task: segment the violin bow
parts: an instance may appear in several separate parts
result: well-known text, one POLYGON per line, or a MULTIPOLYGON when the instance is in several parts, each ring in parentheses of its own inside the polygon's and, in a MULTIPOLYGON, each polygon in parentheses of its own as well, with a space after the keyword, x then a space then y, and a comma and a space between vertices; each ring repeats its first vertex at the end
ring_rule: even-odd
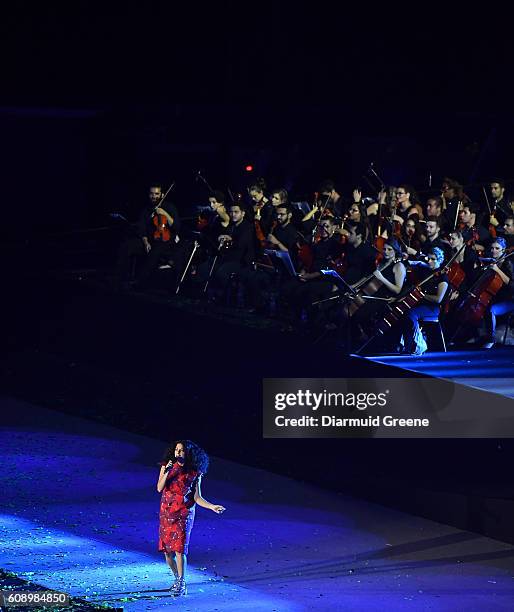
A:
POLYGON ((173 181, 170 186, 161 199, 157 205, 155 206, 152 214, 160 207, 170 192, 175 186, 176 182, 174 181, 173 181))

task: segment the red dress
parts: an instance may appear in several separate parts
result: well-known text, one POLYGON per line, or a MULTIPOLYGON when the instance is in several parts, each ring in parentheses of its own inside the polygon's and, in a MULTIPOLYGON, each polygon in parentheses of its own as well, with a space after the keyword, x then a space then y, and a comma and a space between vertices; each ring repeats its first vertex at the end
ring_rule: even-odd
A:
POLYGON ((159 551, 169 553, 173 552, 188 553, 189 538, 194 521, 195 511, 195 503, 194 498, 196 487, 200 474, 195 471, 186 472, 179 463, 175 463, 169 473, 162 493, 160 509, 159 540, 159 551))

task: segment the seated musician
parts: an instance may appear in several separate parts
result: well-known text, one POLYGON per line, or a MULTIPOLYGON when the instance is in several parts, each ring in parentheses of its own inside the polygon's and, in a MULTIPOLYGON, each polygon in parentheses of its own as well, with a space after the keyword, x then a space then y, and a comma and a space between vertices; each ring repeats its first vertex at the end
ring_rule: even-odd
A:
POLYGON ((182 248, 179 244, 180 218, 176 207, 168 200, 163 200, 162 186, 155 185, 150 187, 149 195, 150 203, 143 211, 138 222, 138 231, 146 253, 147 254, 137 280, 138 289, 145 289, 149 284, 154 274, 162 264, 172 267, 175 276, 181 268, 184 256, 182 248))
POLYGON ((514 246, 514 216, 510 215, 506 217, 503 227, 503 237, 506 241, 507 248, 509 249, 514 246))
POLYGON ((272 225, 274 214, 274 208, 271 201, 265 194, 266 186, 264 178, 260 178, 253 184, 248 189, 253 205, 253 219, 256 226, 258 225, 259 229, 263 236, 266 236, 269 232, 272 225))
POLYGON ((401 233, 399 238, 403 248, 402 250, 409 256, 416 257, 421 250, 422 244, 421 237, 422 231, 418 216, 414 215, 408 218, 402 226, 401 233))
POLYGON ((503 280, 503 285, 499 292, 494 296, 492 304, 486 311, 485 319, 485 323, 487 335, 483 344, 483 348, 491 349, 495 343, 496 317, 514 312, 514 266, 511 259, 504 259, 501 263, 497 263, 506 253, 506 241, 502 238, 498 238, 490 245, 490 253, 495 262, 490 268, 503 280))
MULTIPOLYGON (((278 204, 276 208, 277 220, 273 225, 266 241, 265 248, 288 253, 296 270, 298 262, 298 232, 291 222, 292 211, 287 204, 278 204)), ((284 270, 277 271, 266 266, 261 266, 257 262, 257 270, 247 269, 243 275, 243 281, 247 289, 248 307, 250 311, 259 313, 265 311, 265 291, 269 289, 272 283, 276 279, 279 285, 288 280, 284 270)))
POLYGON ((376 299, 367 299, 356 311, 351 320, 351 324, 357 327, 358 334, 354 339, 358 345, 373 333, 373 327, 376 320, 387 307, 387 298, 397 297, 402 292, 406 277, 406 269, 401 260, 402 254, 400 244, 393 238, 386 241, 383 248, 383 260, 373 273, 373 277, 380 283, 378 290, 371 292, 367 291, 365 284, 361 290, 364 295, 369 295, 376 299))
POLYGON ((463 289, 470 285, 474 278, 475 274, 475 269, 478 264, 478 257, 477 253, 473 248, 471 244, 464 245, 465 242, 463 232, 456 230, 449 233, 449 238, 453 254, 459 253, 454 261, 456 263, 460 265, 465 275, 464 284, 460 286, 463 289))
POLYGON ((131 274, 134 258, 137 264, 140 260, 145 263, 141 276, 148 276, 164 256, 170 255, 176 244, 174 239, 180 228, 180 219, 174 205, 166 200, 160 207, 159 204, 163 198, 162 185, 154 184, 149 187, 148 202, 140 214, 136 227, 135 235, 129 237, 122 243, 118 252, 116 266, 116 276, 118 284, 131 279, 131 274), (165 237, 173 239, 164 241, 165 237), (153 257, 149 256, 154 249, 153 257))
POLYGON ((253 224, 245 219, 246 212, 243 208, 241 203, 233 203, 230 208, 230 213, 231 223, 225 233, 220 234, 218 240, 220 251, 216 267, 213 272, 214 282, 217 287, 224 290, 228 285, 231 277, 234 273, 240 275, 242 271, 253 266, 255 259, 255 234, 253 224))
POLYGON ((463 186, 453 179, 447 177, 443 179, 441 187, 441 197, 443 204, 444 215, 446 219, 448 228, 451 229, 455 228, 461 204, 461 203, 466 204, 470 202, 470 198, 463 192, 463 186))
POLYGON ((419 199, 412 185, 402 184, 396 188, 396 198, 397 206, 395 215, 393 220, 398 222, 402 225, 408 218, 410 209, 414 207, 417 214, 421 217, 423 216, 423 210, 419 199))
MULTIPOLYGON (((440 309, 440 305, 444 298, 448 288, 448 280, 445 273, 439 275, 435 275, 432 279, 423 285, 423 289, 426 293, 421 303, 409 311, 400 322, 401 330, 403 336, 404 346, 404 352, 411 355, 420 356, 427 350, 427 346, 419 325, 419 319, 428 316, 438 316, 440 309)), ((443 263, 444 259, 443 251, 437 247, 433 247, 428 254, 428 268, 425 268, 424 277, 425 279, 439 269, 443 263)))
POLYGON ((287 205, 289 201, 288 191, 284 188, 280 188, 271 192, 271 203, 275 210, 275 213, 279 205, 287 205))
POLYGON ((497 228, 502 226, 505 222, 506 219, 512 212, 509 205, 509 199, 505 191, 506 188, 504 180, 497 178, 493 178, 489 184, 490 190, 490 194, 493 201, 492 208, 489 220, 490 224, 497 228))
POLYGON ((216 252, 218 247, 218 237, 222 234, 226 232, 230 224, 230 217, 225 206, 225 195, 222 191, 214 190, 208 200, 213 213, 208 221, 207 225, 203 228, 202 232, 204 239, 204 246, 208 253, 212 254, 216 252))
POLYGON ((486 243, 489 243, 492 237, 487 228, 480 224, 479 220, 480 210, 480 205, 476 203, 470 202, 465 204, 459 215, 461 223, 463 224, 462 232, 464 241, 469 243, 473 242, 475 250, 484 252, 486 243))
POLYGON ((283 287, 283 297, 289 305, 296 320, 300 320, 302 309, 306 310, 308 318, 312 321, 314 313, 313 302, 329 297, 334 289, 333 282, 324 277, 320 270, 333 267, 333 262, 339 259, 342 249, 339 238, 335 233, 335 225, 333 217, 326 217, 321 220, 319 226, 319 240, 312 245, 313 261, 309 270, 302 269, 297 278, 289 280, 283 287))
POLYGON ((425 232, 426 236, 422 246, 422 251, 420 255, 427 254, 434 248, 437 247, 443 251, 445 261, 451 257, 451 247, 449 243, 442 238, 442 224, 443 222, 442 217, 432 217, 430 216, 426 218, 425 227, 425 232))
POLYGON ((347 268, 344 278, 349 284, 353 284, 374 271, 377 254, 377 252, 369 243, 365 242, 366 233, 366 227, 364 223, 356 223, 350 222, 347 224, 348 234, 347 243, 345 252, 347 268))
POLYGON ((301 232, 306 235, 312 234, 316 227, 317 222, 319 222, 321 215, 328 217, 337 217, 342 218, 347 208, 342 197, 336 190, 335 184, 330 178, 323 181, 319 187, 318 199, 314 203, 312 209, 301 219, 301 232))

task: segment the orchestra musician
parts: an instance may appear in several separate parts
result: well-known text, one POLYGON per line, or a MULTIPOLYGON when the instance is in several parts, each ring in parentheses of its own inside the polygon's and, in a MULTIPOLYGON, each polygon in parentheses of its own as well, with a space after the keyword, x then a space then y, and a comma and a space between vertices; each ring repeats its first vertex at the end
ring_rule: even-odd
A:
POLYGON ((297 323, 301 320, 302 309, 305 309, 308 319, 312 321, 314 311, 312 306, 313 302, 329 297, 334 290, 334 286, 331 280, 327 280, 322 274, 321 270, 333 267, 333 262, 339 259, 342 252, 342 248, 339 238, 335 233, 336 226, 333 217, 324 217, 319 224, 319 240, 312 245, 313 257, 312 265, 308 271, 304 267, 297 277, 284 284, 283 289, 283 297, 285 301, 291 308, 291 314, 297 323))
POLYGON ((269 232, 273 223, 274 213, 274 208, 270 200, 265 194, 266 184, 264 179, 260 178, 253 184, 248 189, 253 205, 253 216, 257 238, 262 241, 269 232))
POLYGON ((479 222, 480 205, 473 202, 469 202, 463 206, 459 216, 463 226, 462 233, 465 242, 473 242, 475 250, 480 251, 485 251, 485 245, 491 240, 491 236, 488 230, 482 225, 479 222))
POLYGON ((222 290, 226 289, 230 281, 232 274, 240 275, 242 271, 253 266, 255 259, 255 234, 253 225, 245 219, 246 213, 241 203, 232 203, 229 213, 231 220, 228 230, 218 236, 218 242, 220 253, 217 265, 214 271, 214 281, 216 286, 222 290))
MULTIPOLYGON (((404 353, 416 356, 421 356, 427 349, 427 345, 419 325, 419 319, 425 316, 438 316, 441 304, 448 288, 448 279, 445 273, 441 273, 433 276, 424 286, 425 295, 421 303, 408 311, 400 322, 404 345, 404 353)), ((432 247, 428 253, 428 268, 424 268, 424 279, 435 272, 440 269, 444 261, 444 252, 438 247, 432 247)))
POLYGON ((138 289, 145 289, 151 281, 153 275, 162 263, 171 267, 176 275, 181 269, 184 257, 183 249, 179 244, 179 235, 181 223, 177 208, 167 199, 163 201, 163 194, 161 185, 150 186, 149 194, 150 204, 142 213, 138 225, 144 247, 147 254, 137 281, 138 289))
POLYGON ((514 215, 510 215, 506 217, 503 227, 503 237, 506 241, 506 245, 508 249, 514 246, 514 215))
POLYGON ((380 264, 373 273, 373 277, 380 285, 377 290, 372 293, 366 290, 366 285, 361 289, 365 295, 371 295, 373 299, 364 300, 364 304, 357 309, 351 320, 351 324, 356 325, 360 335, 356 340, 358 344, 367 339, 372 332, 375 319, 380 316, 387 306, 387 298, 397 297, 403 289, 406 277, 406 268, 402 261, 402 254, 399 242, 394 237, 386 240, 383 249, 383 258, 380 264))
POLYGON ((428 253, 432 248, 436 247, 442 250, 444 255, 445 261, 451 257, 451 247, 448 242, 442 239, 441 234, 441 225, 442 221, 441 217, 426 217, 425 230, 426 239, 423 244, 422 249, 422 253, 428 253))
POLYGON ((502 179, 494 178, 489 185, 490 193, 493 200, 493 204, 489 220, 489 223, 495 227, 502 226, 507 216, 511 215, 511 207, 510 209, 508 198, 505 192, 505 183, 502 179))
POLYGON ((486 311, 485 320, 486 336, 482 347, 488 349, 492 348, 495 343, 496 319, 500 316, 514 312, 514 267, 511 259, 505 259, 499 264, 499 260, 506 255, 506 241, 502 238, 498 238, 490 245, 490 253, 494 261, 490 269, 495 272, 500 277, 502 284, 500 289, 493 298, 491 306, 486 311))
MULTIPOLYGON (((298 263, 298 253, 297 240, 298 232, 291 222, 292 210, 287 204, 278 204, 276 208, 277 220, 273 225, 267 237, 266 248, 288 253, 296 270, 298 263)), ((261 266, 258 262, 256 270, 249 268, 243 273, 242 278, 247 290, 248 308, 250 312, 262 313, 265 309, 265 292, 269 289, 277 275, 275 268, 271 269, 267 266, 261 266)), ((281 285, 284 280, 283 269, 279 273, 278 284, 281 285)))

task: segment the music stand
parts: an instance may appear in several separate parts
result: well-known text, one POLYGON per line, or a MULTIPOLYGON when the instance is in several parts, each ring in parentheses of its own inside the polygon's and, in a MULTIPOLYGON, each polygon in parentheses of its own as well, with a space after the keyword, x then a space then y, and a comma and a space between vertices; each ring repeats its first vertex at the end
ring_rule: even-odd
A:
POLYGON ((268 256, 271 260, 277 272, 282 273, 285 271, 289 276, 295 277, 297 274, 289 253, 289 252, 271 249, 264 249, 264 254, 268 256))
POLYGON ((337 300, 341 300, 343 304, 343 307, 347 309, 347 322, 346 345, 346 353, 350 355, 351 345, 350 307, 351 302, 359 293, 339 275, 338 272, 332 269, 322 269, 320 271, 323 276, 331 277, 339 292, 337 295, 314 302, 313 306, 328 301, 337 300))

